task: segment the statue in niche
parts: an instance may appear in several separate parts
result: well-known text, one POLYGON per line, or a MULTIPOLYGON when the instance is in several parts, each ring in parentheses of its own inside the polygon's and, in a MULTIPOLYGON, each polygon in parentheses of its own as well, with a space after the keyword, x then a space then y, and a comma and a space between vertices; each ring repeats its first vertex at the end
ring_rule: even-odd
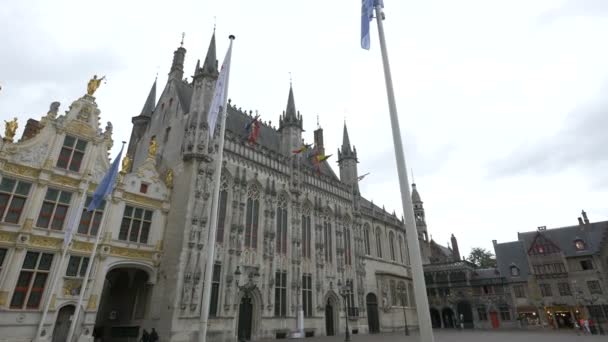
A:
POLYGON ((121 174, 125 174, 129 172, 131 165, 132 162, 129 156, 130 155, 125 155, 125 156, 122 160, 121 166, 121 170, 120 172, 121 174))
POLYGON ((166 184, 168 188, 173 188, 173 170, 171 169, 170 168, 167 172, 165 179, 165 184, 166 184))
POLYGON ((87 85, 87 95, 92 96, 99 87, 101 83, 101 81, 105 79, 105 76, 99 79, 98 80, 97 75, 94 75, 92 79, 90 79, 87 85))
POLYGON ((155 159, 158 147, 156 139, 156 136, 152 136, 152 137, 149 144, 148 157, 150 159, 155 159))
POLYGON ((17 117, 14 117, 14 119, 9 121, 4 120, 5 124, 5 135, 4 140, 7 141, 12 142, 16 133, 17 127, 18 129, 17 117))

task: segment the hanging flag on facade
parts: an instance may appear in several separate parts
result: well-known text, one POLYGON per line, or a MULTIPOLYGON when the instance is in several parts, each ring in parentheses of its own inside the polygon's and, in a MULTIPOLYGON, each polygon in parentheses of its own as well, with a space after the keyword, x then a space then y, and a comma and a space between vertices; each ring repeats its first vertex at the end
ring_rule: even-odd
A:
POLYGON ((259 135, 260 131, 261 124, 259 119, 259 115, 255 117, 245 126, 245 129, 247 133, 247 139, 248 143, 252 145, 256 143, 259 135))
POLYGON ((292 151, 292 153, 297 154, 304 152, 308 150, 312 147, 312 144, 303 144, 302 146, 297 149, 292 151))
POLYGON ((373 11, 375 6, 379 4, 382 8, 384 7, 383 0, 362 0, 361 26, 361 48, 369 50, 370 48, 370 23, 373 18, 373 11))
POLYGON ((366 176, 370 174, 369 172, 367 173, 362 175, 357 178, 358 182, 359 181, 363 180, 366 176))
POLYGON ((112 191, 115 184, 115 180, 117 176, 122 153, 124 148, 124 144, 119 153, 112 163, 110 168, 100 183, 95 190, 90 203, 88 207, 87 206, 87 211, 94 211, 102 202, 112 191))
POLYGON ((209 110, 207 118, 208 123, 209 127, 209 135, 211 139, 214 134, 218 116, 220 111, 220 107, 226 103, 226 98, 227 94, 226 83, 227 82, 230 69, 231 49, 229 49, 226 54, 219 74, 214 93, 209 110))
POLYGON ((321 173, 320 170, 320 166, 322 162, 327 160, 328 158, 332 156, 333 155, 326 155, 317 151, 312 155, 312 159, 313 165, 318 175, 322 174, 321 173))

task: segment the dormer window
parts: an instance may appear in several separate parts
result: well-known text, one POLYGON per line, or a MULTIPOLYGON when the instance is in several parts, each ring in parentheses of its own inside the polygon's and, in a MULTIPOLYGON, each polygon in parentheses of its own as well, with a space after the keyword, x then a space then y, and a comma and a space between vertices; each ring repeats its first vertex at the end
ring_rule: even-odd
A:
POLYGON ((546 253, 545 252, 545 250, 543 246, 538 246, 536 247, 537 253, 542 254, 546 253))
POLYGON ((142 182, 140 185, 140 193, 146 194, 148 190, 148 186, 150 186, 146 183, 142 182))
POLYGON ((79 172, 86 148, 87 144, 86 140, 79 139, 72 136, 66 135, 57 163, 57 167, 70 170, 70 171, 79 172))
POLYGON ((586 249, 586 245, 584 241, 581 239, 576 239, 574 243, 577 251, 585 250, 586 249))
POLYGON ((510 269, 511 276, 516 277, 520 275, 520 271, 518 267, 516 265, 512 265, 511 264, 510 269))

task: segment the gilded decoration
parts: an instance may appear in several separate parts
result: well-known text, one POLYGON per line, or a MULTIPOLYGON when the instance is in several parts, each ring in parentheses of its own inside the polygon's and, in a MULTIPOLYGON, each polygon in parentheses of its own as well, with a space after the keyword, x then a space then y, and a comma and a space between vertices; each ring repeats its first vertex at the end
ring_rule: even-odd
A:
POLYGON ((64 296, 79 296, 82 285, 82 279, 65 279, 64 281, 63 288, 63 292, 64 296))
POLYGON ((93 294, 89 297, 87 308, 89 310, 95 310, 97 306, 97 295, 93 294))
POLYGON ((9 292, 7 291, 0 291, 0 307, 5 306, 6 306, 8 302, 8 298, 9 292))
POLYGON ((31 237, 31 245, 36 246, 34 247, 53 248, 60 248, 62 245, 63 239, 60 239, 47 237, 37 236, 35 235, 31 237))
POLYGON ((79 187, 80 183, 80 180, 65 176, 59 175, 55 175, 55 174, 51 176, 51 182, 58 183, 65 186, 78 187, 79 187))
POLYGON ((113 246, 111 249, 110 254, 114 256, 118 256, 130 258, 140 259, 144 259, 153 260, 155 251, 146 251, 135 249, 129 248, 117 247, 113 246))
POLYGON ((13 120, 7 121, 5 119, 5 133, 4 140, 9 142, 13 142, 14 137, 16 133, 17 128, 18 128, 17 118, 16 116, 13 120))
POLYGON ((123 196, 124 200, 132 201, 137 203, 146 205, 152 207, 159 208, 163 205, 161 200, 153 199, 143 196, 125 192, 123 196))
POLYGON ((152 136, 152 137, 149 144, 148 154, 148 158, 151 159, 155 159, 158 147, 158 145, 156 140, 156 136, 152 136))
POLYGON ((66 131, 74 133, 81 136, 88 137, 92 138, 96 136, 96 132, 95 131, 91 126, 84 122, 76 120, 72 120, 74 121, 70 121, 66 127, 66 131))
POLYGON ((3 171, 22 176, 34 177, 38 177, 40 171, 36 169, 26 166, 22 165, 18 165, 10 163, 6 163, 4 166, 3 171))
POLYGON ((132 162, 128 154, 127 154, 122 160, 120 173, 123 174, 123 175, 128 173, 131 167, 132 162))
POLYGON ((73 240, 72 239, 72 244, 71 248, 72 250, 76 250, 90 252, 93 250, 93 244, 91 243, 81 241, 73 240))
POLYGON ((99 87, 101 83, 101 81, 105 79, 105 76, 99 79, 98 80, 97 75, 94 75, 92 79, 90 79, 87 85, 87 95, 92 96, 99 87))
POLYGON ((16 242, 17 238, 17 233, 2 231, 0 231, 0 241, 4 242, 8 242, 12 243, 16 242))
POLYGON ((173 188, 173 170, 171 169, 170 168, 167 172, 165 179, 165 183, 168 188, 173 188))

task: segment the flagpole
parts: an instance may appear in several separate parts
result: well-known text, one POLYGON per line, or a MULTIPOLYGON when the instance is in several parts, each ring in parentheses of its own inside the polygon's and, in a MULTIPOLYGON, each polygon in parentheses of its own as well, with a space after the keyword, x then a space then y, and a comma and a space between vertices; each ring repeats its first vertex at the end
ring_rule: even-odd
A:
MULTIPOLYGON (((217 162, 214 177, 214 190, 211 209, 211 214, 209 228, 209 232, 207 244, 207 255, 206 264, 204 272, 203 293, 201 307, 201 317, 199 323, 199 342, 206 342, 206 337, 208 325, 209 307, 212 277, 214 262, 216 233, 216 229, 218 218, 218 206, 220 190, 221 173, 225 135, 225 131, 227 111, 227 103, 228 97, 224 95, 224 101, 222 111, 218 151, 217 162)), ((229 82, 230 63, 227 63, 227 72, 224 91, 227 94, 229 82)), ((235 35, 229 35, 230 42, 229 49, 231 59, 231 51, 235 35)))
MULTIPOLYGON (((59 262, 52 278, 51 284, 42 314, 41 319, 39 323, 34 341, 46 340, 48 333, 41 337, 41 335, 48 313, 52 299, 54 293, 58 282, 69 247, 69 240, 66 244, 64 239, 62 254, 59 262)), ((87 190, 89 183, 87 180, 85 190, 80 205, 76 208, 76 212, 73 213, 68 224, 68 230, 66 230, 66 235, 70 230, 72 233, 79 218, 78 212, 83 210, 87 194, 86 188, 87 190)))
POLYGON ((405 217, 406 235, 411 248, 410 253, 415 299, 420 332, 420 341, 427 342, 433 342, 434 338, 430 319, 430 315, 422 264, 422 262, 411 197, 403 148, 391 75, 383 26, 383 17, 381 1, 375 2, 376 20, 378 24, 378 30, 382 56, 392 130, 393 140, 395 151, 402 202, 403 212, 405 217))

